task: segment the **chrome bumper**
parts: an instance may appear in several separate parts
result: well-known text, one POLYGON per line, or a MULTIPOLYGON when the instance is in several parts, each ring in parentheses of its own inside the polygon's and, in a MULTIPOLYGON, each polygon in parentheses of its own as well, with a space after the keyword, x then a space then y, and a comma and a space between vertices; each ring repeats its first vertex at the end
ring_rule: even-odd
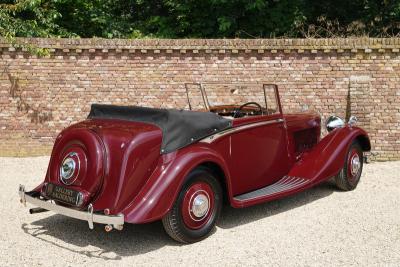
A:
POLYGON ((80 211, 65 207, 57 205, 49 201, 42 200, 38 198, 31 196, 25 192, 25 187, 20 184, 19 189, 20 202, 26 206, 26 202, 30 203, 34 205, 43 209, 51 211, 70 217, 78 219, 87 221, 90 229, 93 229, 94 227, 93 223, 98 223, 103 224, 112 225, 114 229, 122 230, 124 222, 124 215, 109 215, 99 214, 93 213, 93 206, 90 204, 87 211, 80 211))

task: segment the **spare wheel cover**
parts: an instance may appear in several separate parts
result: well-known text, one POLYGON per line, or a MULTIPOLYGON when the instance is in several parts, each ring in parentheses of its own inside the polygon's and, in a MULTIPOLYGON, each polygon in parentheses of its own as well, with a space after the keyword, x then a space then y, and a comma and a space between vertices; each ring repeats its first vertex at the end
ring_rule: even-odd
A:
POLYGON ((96 133, 89 129, 70 129, 63 133, 56 141, 52 154, 49 180, 54 183, 74 188, 78 190, 81 189, 89 193, 92 198, 97 193, 101 186, 104 178, 104 172, 106 164, 105 149, 100 137, 96 133), (61 178, 61 167, 65 158, 72 158, 76 166, 76 169, 69 179, 67 180, 61 178))

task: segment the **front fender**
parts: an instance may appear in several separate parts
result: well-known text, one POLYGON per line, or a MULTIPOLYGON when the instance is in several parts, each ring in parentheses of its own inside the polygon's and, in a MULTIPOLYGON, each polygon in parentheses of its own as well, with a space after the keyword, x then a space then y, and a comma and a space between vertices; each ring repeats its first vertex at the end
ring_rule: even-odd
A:
POLYGON ((138 195, 134 199, 130 205, 121 212, 125 215, 125 221, 131 223, 145 223, 161 219, 172 207, 180 191, 185 179, 189 172, 199 165, 206 162, 213 162, 219 165, 224 172, 227 181, 229 181, 229 173, 225 161, 219 153, 205 145, 198 143, 193 145, 171 153, 167 154, 161 156, 160 161, 157 167, 138 195))
POLYGON ((347 151, 354 140, 359 140, 364 151, 370 150, 370 142, 367 134, 362 128, 346 126, 345 127, 336 129, 323 138, 311 151, 306 154, 293 166, 288 175, 290 176, 299 177, 311 180, 313 184, 314 184, 327 179, 339 173, 339 172, 343 167, 347 151))

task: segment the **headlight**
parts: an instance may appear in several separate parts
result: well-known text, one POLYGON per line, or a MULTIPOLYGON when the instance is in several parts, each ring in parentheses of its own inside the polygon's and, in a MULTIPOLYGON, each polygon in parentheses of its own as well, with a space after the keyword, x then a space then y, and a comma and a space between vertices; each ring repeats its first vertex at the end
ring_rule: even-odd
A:
POLYGON ((73 178, 77 176, 76 174, 77 170, 79 167, 79 160, 76 154, 74 153, 70 153, 64 159, 60 167, 60 176, 61 180, 64 184, 68 185, 72 184, 74 179, 73 178))
POLYGON ((335 129, 336 128, 340 128, 344 127, 345 124, 343 120, 340 118, 336 116, 330 116, 327 120, 325 125, 328 132, 329 132, 335 129))
POLYGON ((355 116, 350 116, 348 123, 348 124, 350 127, 355 125, 358 121, 357 117, 355 116))

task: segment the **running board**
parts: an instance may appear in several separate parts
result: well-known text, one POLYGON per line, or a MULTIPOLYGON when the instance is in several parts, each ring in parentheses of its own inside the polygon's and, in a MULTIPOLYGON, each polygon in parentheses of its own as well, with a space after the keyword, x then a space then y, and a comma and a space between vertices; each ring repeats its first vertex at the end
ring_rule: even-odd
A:
POLYGON ((260 198, 264 198, 272 196, 280 193, 292 191, 302 187, 309 183, 310 180, 298 177, 284 176, 283 178, 273 184, 260 189, 236 196, 233 198, 237 201, 246 201, 260 198))

